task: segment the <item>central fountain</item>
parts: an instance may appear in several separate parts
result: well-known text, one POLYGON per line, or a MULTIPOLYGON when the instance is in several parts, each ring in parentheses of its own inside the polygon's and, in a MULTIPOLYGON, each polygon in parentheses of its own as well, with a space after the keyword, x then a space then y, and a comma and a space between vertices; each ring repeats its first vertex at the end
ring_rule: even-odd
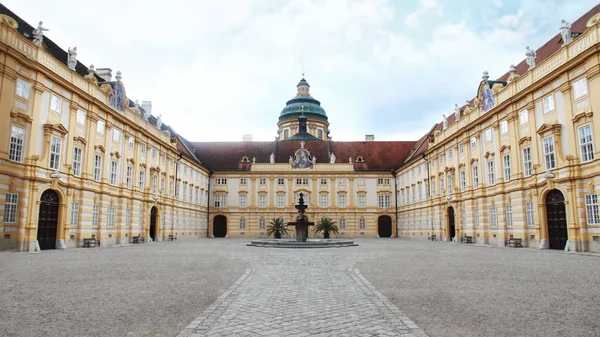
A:
POLYGON ((308 206, 304 202, 304 197, 303 193, 299 193, 299 202, 295 207, 298 211, 298 215, 295 222, 288 222, 287 226, 294 226, 296 233, 296 242, 306 242, 308 235, 308 226, 314 226, 314 222, 309 222, 308 219, 304 213, 308 206))

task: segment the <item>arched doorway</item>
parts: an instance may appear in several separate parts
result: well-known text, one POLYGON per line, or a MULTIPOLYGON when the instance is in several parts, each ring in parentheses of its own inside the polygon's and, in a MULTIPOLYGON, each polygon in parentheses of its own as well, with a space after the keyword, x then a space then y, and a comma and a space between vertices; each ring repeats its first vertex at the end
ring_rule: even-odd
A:
POLYGON ((386 237, 388 238, 392 236, 392 221, 390 216, 384 215, 385 216, 380 216, 378 219, 378 233, 379 237, 386 237))
POLYGON ((152 241, 156 241, 155 236, 156 238, 156 230, 157 212, 157 207, 153 206, 151 209, 150 219, 150 223, 149 234, 152 240, 152 241))
POLYGON ((52 249, 56 248, 57 227, 58 221, 59 198, 57 193, 53 190, 47 190, 42 193, 40 200, 40 205, 38 221, 37 239, 41 250, 52 249))
POLYGON ((213 223, 213 236, 217 238, 226 237, 227 233, 227 219, 224 215, 219 215, 214 218, 213 223))
POLYGON ((550 249, 564 249, 568 238, 568 233, 564 198, 563 194, 558 190, 551 190, 546 197, 546 202, 547 222, 549 246, 550 249))
POLYGON ((448 209, 448 234, 450 241, 456 236, 455 227, 455 214, 454 209, 451 205, 448 209))

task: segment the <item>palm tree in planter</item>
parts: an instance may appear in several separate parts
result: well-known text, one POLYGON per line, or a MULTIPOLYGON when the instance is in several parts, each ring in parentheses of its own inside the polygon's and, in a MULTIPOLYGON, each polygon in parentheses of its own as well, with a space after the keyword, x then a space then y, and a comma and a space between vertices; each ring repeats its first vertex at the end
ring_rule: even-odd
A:
POLYGON ((332 233, 338 235, 339 233, 338 227, 332 219, 328 217, 323 217, 315 227, 315 234, 323 233, 325 239, 329 239, 330 237, 330 233, 332 233))
POLYGON ((267 227, 267 231, 266 232, 268 236, 269 236, 273 235, 276 239, 280 239, 283 235, 287 235, 288 233, 288 229, 284 222, 285 221, 281 218, 273 218, 267 227))

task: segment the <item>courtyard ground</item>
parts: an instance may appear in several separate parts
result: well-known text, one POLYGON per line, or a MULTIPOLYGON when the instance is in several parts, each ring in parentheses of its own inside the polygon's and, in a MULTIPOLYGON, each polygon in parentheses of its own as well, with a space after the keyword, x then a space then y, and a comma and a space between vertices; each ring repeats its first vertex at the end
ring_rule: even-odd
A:
POLYGON ((2 336, 174 336, 213 335, 250 336, 262 333, 274 336, 310 335, 351 336, 355 335, 504 336, 600 336, 600 257, 546 250, 494 248, 437 242, 432 243, 405 239, 359 239, 357 247, 304 250, 245 247, 246 239, 199 239, 189 241, 153 243, 120 247, 47 251, 40 253, 0 252, 0 330, 2 336))

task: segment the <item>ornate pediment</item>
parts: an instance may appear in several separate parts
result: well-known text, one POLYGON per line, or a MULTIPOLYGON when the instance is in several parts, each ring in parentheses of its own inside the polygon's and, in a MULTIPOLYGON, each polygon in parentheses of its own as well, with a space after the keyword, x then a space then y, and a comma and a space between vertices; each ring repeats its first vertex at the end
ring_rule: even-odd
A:
POLYGON ((487 151, 484 156, 487 160, 489 157, 496 155, 495 154, 494 152, 487 151))
POLYGON ((311 158, 310 153, 307 149, 304 148, 304 142, 301 142, 301 148, 295 151, 294 156, 290 156, 290 163, 293 169, 304 168, 313 168, 316 161, 315 157, 311 158))
POLYGON ((526 136, 519 139, 519 145, 522 145, 524 142, 531 141, 531 137, 530 136, 526 136))
POLYGON ((504 145, 500 148, 499 152, 502 153, 506 150, 510 150, 511 146, 510 148, 510 145, 504 145))
POLYGON ((552 124, 544 123, 537 131, 538 135, 542 135, 549 132, 555 134, 560 134, 561 128, 561 124, 560 124, 556 122, 552 124))
POLYGON ((62 136, 66 135, 68 133, 68 129, 66 129, 63 125, 59 123, 55 124, 48 123, 43 125, 45 134, 46 133, 57 133, 61 135, 62 136))
POLYGON ((586 117, 589 118, 593 116, 593 111, 592 113, 591 108, 589 105, 584 108, 578 110, 576 114, 572 119, 573 122, 576 123, 581 119, 586 117))

